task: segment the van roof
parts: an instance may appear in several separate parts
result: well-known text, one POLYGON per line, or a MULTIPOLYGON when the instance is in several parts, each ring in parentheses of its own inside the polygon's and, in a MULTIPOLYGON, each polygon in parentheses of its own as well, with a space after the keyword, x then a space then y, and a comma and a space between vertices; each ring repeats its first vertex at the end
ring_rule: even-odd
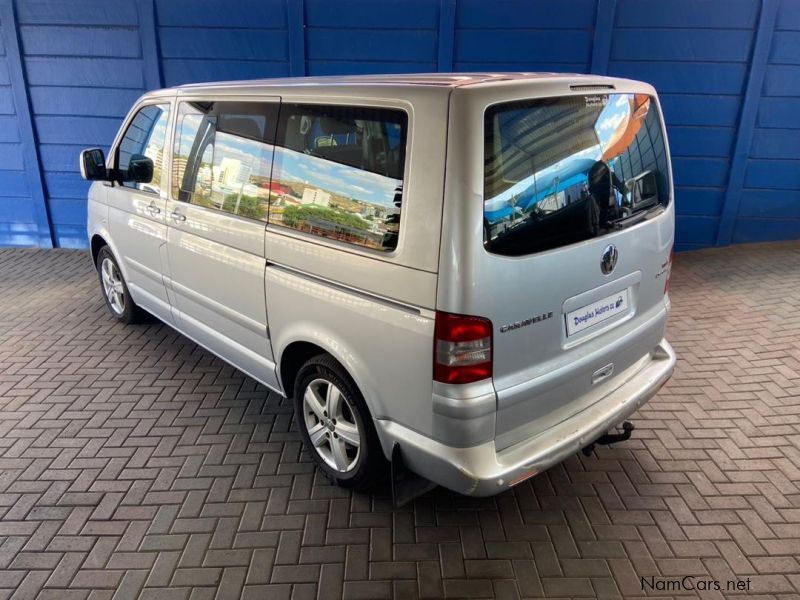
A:
POLYGON ((366 75, 355 75, 277 78, 185 84, 171 89, 191 93, 196 93, 201 90, 218 91, 231 89, 252 91, 256 89, 287 88, 300 88, 339 87, 351 85, 369 86, 417 87, 453 88, 471 86, 488 86, 516 81, 539 82, 548 81, 579 85, 609 85, 621 80, 615 78, 593 75, 561 73, 531 72, 507 72, 501 73, 481 72, 479 73, 429 73, 366 75))
POLYGON ((250 86, 257 87, 280 86, 334 85, 353 84, 386 84, 412 86, 431 86, 459 87, 494 81, 522 80, 558 77, 583 77, 575 74, 551 73, 535 73, 517 72, 515 73, 428 73, 349 75, 260 79, 211 83, 202 83, 188 84, 178 87, 185 88, 229 86, 250 86))

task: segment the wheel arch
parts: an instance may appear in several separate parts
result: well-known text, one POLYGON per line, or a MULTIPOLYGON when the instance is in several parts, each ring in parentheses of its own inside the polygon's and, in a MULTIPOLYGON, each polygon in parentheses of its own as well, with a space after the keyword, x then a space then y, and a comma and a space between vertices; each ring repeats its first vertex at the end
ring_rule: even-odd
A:
POLYGON ((100 250, 103 246, 107 246, 116 260, 118 266, 126 283, 129 281, 127 266, 117 249, 108 231, 103 229, 92 232, 90 239, 90 248, 92 260, 96 269, 97 266, 97 256, 100 250))
POLYGON ((292 397, 297 375, 303 364, 316 355, 327 354, 333 356, 324 348, 314 343, 301 340, 297 340, 288 344, 284 349, 281 354, 278 362, 279 366, 279 377, 282 389, 287 397, 292 397))
POLYGON ((282 349, 277 355, 278 373, 282 390, 287 397, 293 397, 295 380, 300 369, 310 358, 322 354, 327 354, 337 361, 344 371, 348 375, 363 397, 372 419, 376 420, 376 408, 369 384, 360 374, 357 367, 360 362, 348 349, 339 344, 332 343, 333 339, 320 336, 312 341, 307 337, 299 335, 281 345, 282 349))
POLYGON ((101 233, 96 233, 91 236, 90 245, 92 260, 94 265, 97 266, 97 259, 100 249, 104 246, 109 245, 101 233))

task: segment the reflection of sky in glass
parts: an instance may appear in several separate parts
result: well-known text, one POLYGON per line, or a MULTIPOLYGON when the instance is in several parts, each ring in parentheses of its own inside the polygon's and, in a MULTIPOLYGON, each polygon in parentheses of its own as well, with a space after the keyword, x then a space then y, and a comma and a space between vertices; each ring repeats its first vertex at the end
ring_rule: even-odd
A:
POLYGON ((270 174, 270 146, 265 143, 225 133, 218 132, 215 137, 214 152, 214 164, 219 164, 223 158, 241 161, 243 166, 247 166, 251 176, 268 178, 270 174))
POLYGON ((395 189, 402 181, 324 159, 284 148, 276 147, 275 152, 275 161, 274 178, 279 181, 300 182, 344 197, 393 208, 395 189))
POLYGON ((633 95, 631 94, 616 94, 611 96, 608 103, 602 110, 595 124, 595 130, 599 138, 601 146, 605 149, 615 133, 621 126, 624 127, 630 117, 630 105, 633 95))
MULTIPOLYGON (((262 142, 224 132, 216 132, 213 141, 215 148, 215 155, 223 154, 227 157, 235 158, 245 163, 251 161, 253 157, 263 153, 268 159, 270 146, 262 142)), ((187 157, 190 152, 202 120, 202 115, 191 114, 184 116, 180 130, 179 156, 187 157)), ((269 175, 269 163, 259 165, 259 174, 269 175)))
POLYGON ((602 157, 601 145, 595 145, 571 155, 525 178, 494 197, 486 200, 485 205, 485 211, 491 211, 498 210, 507 204, 509 200, 530 191, 537 183, 540 189, 545 189, 551 186, 554 179, 561 175, 562 179, 569 175, 588 170, 595 161, 602 157))
POLYGON ((155 160, 157 153, 164 145, 168 120, 168 105, 151 105, 141 109, 133 119, 120 144, 120 168, 127 168, 128 162, 132 154, 143 154, 155 160), (148 151, 155 154, 151 156, 148 151))
POLYGON ((179 122, 178 156, 186 158, 190 153, 199 128, 202 122, 202 115, 194 114, 183 115, 179 122))
POLYGON ((180 155, 187 156, 191 148, 202 120, 202 115, 198 114, 186 114, 181 116, 179 124, 179 133, 180 131, 179 141, 180 155))
POLYGON ((162 148, 163 148, 166 136, 168 117, 168 111, 159 108, 159 113, 156 124, 151 135, 150 139, 147 144, 148 148, 153 148, 156 152, 162 148))

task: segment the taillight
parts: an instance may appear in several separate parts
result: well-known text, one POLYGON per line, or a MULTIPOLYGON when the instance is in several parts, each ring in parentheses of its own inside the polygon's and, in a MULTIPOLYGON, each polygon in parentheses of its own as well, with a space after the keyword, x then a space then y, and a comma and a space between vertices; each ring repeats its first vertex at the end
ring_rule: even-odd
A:
POLYGON ((434 360, 433 377, 435 381, 452 384, 465 384, 492 377, 492 322, 484 318, 446 313, 437 311, 435 319, 434 360))
POLYGON ((669 289, 674 252, 672 248, 670 251, 667 267, 667 271, 665 280, 664 291, 665 296, 668 293, 669 289))

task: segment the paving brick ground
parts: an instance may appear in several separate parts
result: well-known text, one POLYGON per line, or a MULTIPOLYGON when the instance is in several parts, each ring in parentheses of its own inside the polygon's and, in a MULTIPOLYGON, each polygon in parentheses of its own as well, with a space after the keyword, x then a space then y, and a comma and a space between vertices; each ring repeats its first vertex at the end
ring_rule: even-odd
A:
POLYGON ((401 510, 393 510, 385 497, 353 495, 330 486, 316 474, 293 431, 291 406, 164 325, 122 327, 109 319, 86 253, 73 251, 0 250, 0 598, 163 598, 167 599, 258 598, 572 597, 577 598, 689 597, 716 598, 734 594, 715 591, 642 590, 642 576, 661 586, 681 577, 749 582, 749 597, 797 599, 800 589, 800 243, 729 248, 677 256, 673 280, 673 312, 668 335, 680 356, 675 378, 636 417, 636 438, 588 458, 577 456, 496 499, 470 499, 439 489, 401 510))

